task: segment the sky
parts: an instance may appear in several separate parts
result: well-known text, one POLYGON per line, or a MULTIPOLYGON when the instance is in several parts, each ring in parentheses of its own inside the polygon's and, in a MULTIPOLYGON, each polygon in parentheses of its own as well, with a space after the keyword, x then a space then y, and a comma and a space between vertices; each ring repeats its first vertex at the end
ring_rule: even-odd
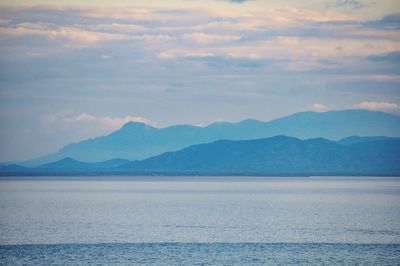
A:
POLYGON ((396 0, 304 0, 300 1, 278 0, 153 0, 149 1, 129 0, 100 1, 88 0, 49 1, 41 0, 0 0, 0 162, 31 159, 57 150, 69 143, 110 133, 129 121, 143 122, 160 128, 175 124, 190 124, 202 126, 219 121, 238 121, 249 118, 266 121, 302 111, 324 111, 356 108, 383 111, 400 115, 400 2, 396 0))

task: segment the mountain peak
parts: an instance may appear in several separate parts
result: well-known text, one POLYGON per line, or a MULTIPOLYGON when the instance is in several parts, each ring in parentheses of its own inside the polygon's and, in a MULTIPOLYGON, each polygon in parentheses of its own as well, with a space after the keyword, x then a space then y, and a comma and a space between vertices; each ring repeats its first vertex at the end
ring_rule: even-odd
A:
POLYGON ((62 159, 61 160, 38 166, 38 168, 55 168, 60 169, 73 168, 77 166, 75 165, 80 165, 84 164, 83 162, 76 160, 70 157, 66 157, 62 159))
POLYGON ((259 124, 264 123, 264 122, 254 119, 246 119, 239 122, 239 124, 243 125, 245 124, 249 125, 254 124, 259 124))
POLYGON ((132 160, 144 159, 168 151, 175 151, 195 144, 210 143, 221 139, 244 140, 266 138, 281 135, 303 139, 317 138, 321 137, 332 140, 338 140, 350 136, 377 136, 400 137, 400 117, 386 113, 362 110, 346 110, 342 111, 332 111, 320 113, 308 112, 299 113, 267 122, 252 120, 247 120, 237 123, 220 122, 212 124, 206 127, 197 127, 186 125, 179 125, 166 128, 156 128, 141 122, 128 122, 123 127, 107 136, 91 139, 67 146, 58 152, 37 160, 41 164, 69 157, 86 162, 95 162, 109 160, 117 157, 132 160))
POLYGON ((70 157, 66 157, 58 161, 61 162, 67 163, 68 161, 68 163, 73 162, 73 163, 78 162, 78 161, 70 157))
POLYGON ((133 130, 142 129, 153 129, 153 127, 149 125, 142 122, 140 122, 130 121, 126 123, 119 129, 122 130, 130 130, 135 129, 133 130))

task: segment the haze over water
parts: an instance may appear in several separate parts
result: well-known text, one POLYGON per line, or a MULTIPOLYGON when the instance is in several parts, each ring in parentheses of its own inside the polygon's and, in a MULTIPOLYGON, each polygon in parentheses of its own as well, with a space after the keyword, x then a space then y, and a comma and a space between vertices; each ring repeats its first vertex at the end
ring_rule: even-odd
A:
POLYGON ((292 178, 192 177, 137 177, 126 181, 0 181, 0 264, 10 265, 61 264, 101 264, 180 265, 194 265, 200 263, 207 265, 237 265, 284 264, 396 265, 400 256, 400 178, 345 177, 335 178, 292 178))
POLYGON ((0 188, 0 208, 1 244, 120 243, 186 242, 207 243, 213 242, 224 243, 241 243, 246 242, 269 243, 400 243, 400 180, 380 178, 339 178, 273 179, 262 181, 245 181, 245 177, 234 182, 214 181, 199 181, 194 178, 188 178, 192 182, 174 181, 154 182, 132 181, 2 181, 0 188))

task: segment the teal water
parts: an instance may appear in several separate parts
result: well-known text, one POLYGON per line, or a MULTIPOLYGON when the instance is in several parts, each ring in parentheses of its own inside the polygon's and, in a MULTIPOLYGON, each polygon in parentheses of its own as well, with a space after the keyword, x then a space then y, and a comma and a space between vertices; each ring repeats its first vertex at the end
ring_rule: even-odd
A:
POLYGON ((84 263, 103 264, 118 263, 125 264, 132 262, 137 264, 192 265, 197 263, 230 265, 235 264, 286 264, 290 263, 321 264, 364 264, 395 265, 400 259, 400 179, 374 178, 351 178, 255 179, 233 178, 219 179, 178 178, 174 180, 94 181, 0 181, 0 264, 75 264, 84 263))
POLYGON ((169 243, 165 244, 153 243, 143 244, 76 244, 17 246, 0 246, 0 264, 5 265, 294 265, 399 265, 400 245, 358 244, 287 244, 239 243, 169 243))

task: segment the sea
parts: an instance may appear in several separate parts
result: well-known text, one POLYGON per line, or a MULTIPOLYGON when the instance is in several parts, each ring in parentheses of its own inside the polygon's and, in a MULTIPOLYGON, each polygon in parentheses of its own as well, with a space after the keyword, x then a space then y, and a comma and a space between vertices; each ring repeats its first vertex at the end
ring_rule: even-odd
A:
POLYGON ((27 177, 19 180, 0 180, 0 265, 299 265, 400 265, 400 178, 376 177, 305 177, 301 178, 265 177, 77 177, 70 178, 47 177, 31 179, 27 177))

